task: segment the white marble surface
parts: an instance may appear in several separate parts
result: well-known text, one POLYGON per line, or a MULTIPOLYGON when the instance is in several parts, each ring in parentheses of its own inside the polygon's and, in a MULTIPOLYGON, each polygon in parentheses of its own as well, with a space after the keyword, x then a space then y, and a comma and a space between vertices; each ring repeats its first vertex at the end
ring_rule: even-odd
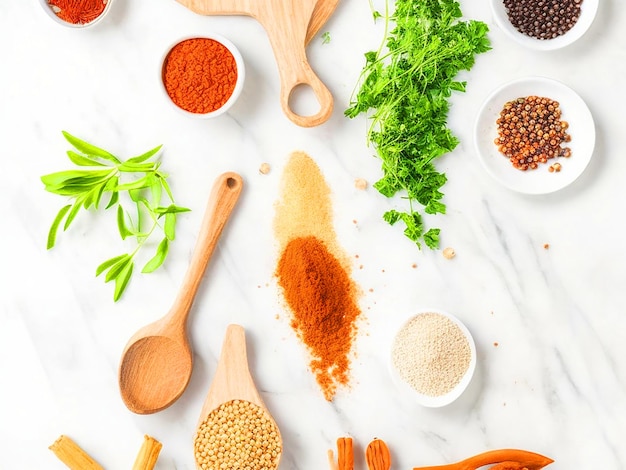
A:
POLYGON ((380 176, 380 164, 366 144, 364 117, 350 121, 342 116, 360 71, 363 53, 378 46, 383 29, 372 22, 368 1, 343 0, 323 31, 330 31, 330 44, 316 37, 307 50, 311 64, 335 96, 335 112, 328 123, 313 129, 298 128, 284 117, 278 103, 278 73, 265 31, 250 17, 199 17, 172 0, 115 0, 109 16, 93 30, 76 31, 53 24, 35 0, 0 2, 0 38, 3 45, 0 72, 0 196, 0 280, 0 469, 65 469, 47 447, 62 433, 71 436, 107 469, 130 469, 145 433, 164 443, 157 469, 194 469, 191 441, 200 408, 212 377, 226 324, 237 321, 247 328, 251 371, 284 436, 285 451, 281 469, 327 469, 326 452, 339 436, 352 435, 357 443, 357 468, 364 469, 363 449, 374 436, 385 439, 392 450, 395 469, 455 461, 492 448, 519 447, 554 457, 550 470, 626 469, 626 319, 624 221, 625 184, 624 129, 626 50, 626 10, 618 0, 602 0, 595 23, 579 42, 560 51, 538 53, 518 47, 495 26, 487 1, 462 1, 465 16, 489 23, 493 50, 478 57, 465 94, 455 95, 449 122, 462 144, 437 164, 450 178, 444 189, 449 214, 428 220, 442 228, 442 246, 453 246, 458 256, 449 262, 438 252, 420 251, 380 217, 385 210, 400 205, 370 190, 354 189, 355 177, 373 182, 380 176), (355 257, 354 278, 364 291, 361 303, 365 317, 356 346, 352 389, 340 391, 333 403, 326 402, 306 367, 307 356, 289 326, 272 278, 277 255, 271 225, 281 170, 290 151, 303 149, 317 161, 332 189, 336 232, 345 251, 355 257), (95 265, 121 248, 111 216, 83 216, 46 252, 46 232, 63 200, 44 191, 39 176, 66 168, 64 129, 125 157, 164 143, 163 163, 179 203, 194 209, 180 218, 178 235, 164 269, 150 275, 136 275, 122 301, 113 304, 111 286, 94 277, 95 265), (542 75, 561 80, 581 94, 595 117, 598 139, 591 165, 573 185, 553 195, 528 197, 501 188, 481 168, 473 149, 472 124, 484 98, 501 83, 528 75, 542 75), (188 263, 212 181, 227 169, 241 173, 247 186, 207 271, 189 321, 196 363, 191 383, 181 399, 165 411, 149 416, 132 415, 120 400, 116 374, 122 348, 135 329, 164 315, 173 300, 188 263), (478 370, 469 390, 454 404, 442 409, 425 409, 397 393, 386 370, 389 345, 397 325, 426 305, 456 313, 472 331, 478 348, 478 370), (247 81, 241 98, 226 116, 211 121, 191 120, 173 111, 159 91, 158 64, 166 46, 182 35, 219 32, 238 44, 247 65, 247 81), (262 161, 272 165, 269 175, 258 174, 262 161))

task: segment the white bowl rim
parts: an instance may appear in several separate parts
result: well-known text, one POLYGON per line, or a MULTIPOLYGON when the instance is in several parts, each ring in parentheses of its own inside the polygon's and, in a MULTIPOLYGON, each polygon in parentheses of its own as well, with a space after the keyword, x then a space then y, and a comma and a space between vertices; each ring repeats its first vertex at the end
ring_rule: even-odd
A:
POLYGON ((503 0, 491 0, 492 13, 496 23, 503 32, 510 38, 522 45, 535 50, 544 51, 556 50, 572 44, 582 37, 588 30, 595 19, 599 4, 599 0, 583 0, 581 6, 581 14, 576 23, 571 29, 562 35, 552 39, 541 40, 524 34, 518 31, 511 23, 505 10, 503 0))
POLYGON ((66 21, 61 18, 52 10, 52 6, 49 4, 48 0, 39 0, 40 5, 42 6, 46 14, 52 18, 56 22, 61 25, 71 28, 76 29, 83 29, 91 27, 101 22, 108 13, 114 0, 108 0, 102 13, 97 17, 89 23, 77 24, 66 21))
POLYGON ((225 113, 232 107, 239 97, 243 88, 245 77, 245 66, 243 58, 239 50, 233 42, 220 34, 214 33, 200 33, 198 34, 189 34, 178 38, 170 43, 166 48, 159 63, 158 74, 160 88, 168 101, 176 110, 184 115, 198 119, 207 119, 216 117, 225 113), (234 57, 237 68, 237 80, 235 86, 231 95, 224 105, 217 109, 208 113, 194 113, 186 110, 174 103, 168 93, 163 80, 163 68, 168 55, 175 46, 190 39, 209 39, 220 43, 226 47, 234 57))
POLYGON ((473 134, 475 150, 482 166, 491 177, 505 187, 516 192, 532 195, 543 195, 559 191, 576 181, 588 166, 594 152, 596 136, 593 115, 584 101, 573 89, 558 80, 541 76, 529 76, 514 79, 499 86, 489 94, 481 105, 475 121, 473 134), (552 94, 551 98, 556 99, 563 108, 563 119, 569 122, 569 131, 573 138, 569 145, 572 149, 572 160, 567 164, 575 167, 568 172, 564 171, 557 173, 537 173, 540 169, 523 172, 512 167, 511 163, 498 151, 493 141, 495 134, 491 136, 485 134, 484 121, 488 119, 490 128, 495 130, 497 116, 508 99, 533 94, 552 94), (498 96, 505 94, 510 90, 516 90, 516 87, 528 87, 526 92, 521 90, 500 99, 496 108, 489 111, 490 106, 498 96), (582 132, 578 133, 576 128, 590 130, 581 140, 582 132), (565 104, 562 98, 566 95, 570 101, 565 104), (551 87, 551 93, 540 88, 551 87), (556 96, 554 90, 558 91, 563 96, 556 96), (497 155, 496 164, 493 163, 494 159, 493 155, 497 155), (486 151, 484 147, 488 145, 490 150, 486 151), (500 173, 506 171, 506 177, 500 173), (487 142, 483 143, 484 138, 487 142))
POLYGON ((463 322, 456 316, 446 311, 439 308, 419 308, 418 312, 406 319, 397 330, 392 340, 392 347, 389 356, 389 367, 393 382, 403 395, 409 396, 413 396, 417 403, 425 407, 432 408, 438 408, 446 406, 457 400, 467 388, 473 378, 477 362, 477 352, 475 343, 472 334, 463 322), (450 391, 444 395, 436 396, 425 395, 417 391, 409 384, 400 377, 396 368, 393 363, 393 346, 399 332, 407 325, 417 317, 429 313, 438 314, 448 318, 458 326, 466 338, 469 344, 471 354, 470 363, 460 382, 450 391))

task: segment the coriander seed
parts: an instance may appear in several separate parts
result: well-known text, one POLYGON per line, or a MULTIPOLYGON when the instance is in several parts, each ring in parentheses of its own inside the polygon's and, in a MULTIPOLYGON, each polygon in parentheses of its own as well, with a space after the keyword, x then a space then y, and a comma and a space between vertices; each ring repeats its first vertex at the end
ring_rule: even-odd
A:
MULTIPOLYGON (((569 126, 567 122, 561 120, 561 111, 559 102, 546 97, 532 95, 515 99, 505 103, 496 121, 497 127, 497 137, 494 142, 497 146, 500 153, 507 157, 515 168, 523 171, 535 169, 541 164, 558 157, 563 157, 567 158, 571 156, 571 149, 562 145, 572 140, 567 131, 569 126)), ((555 167, 550 172, 558 171, 555 167)))

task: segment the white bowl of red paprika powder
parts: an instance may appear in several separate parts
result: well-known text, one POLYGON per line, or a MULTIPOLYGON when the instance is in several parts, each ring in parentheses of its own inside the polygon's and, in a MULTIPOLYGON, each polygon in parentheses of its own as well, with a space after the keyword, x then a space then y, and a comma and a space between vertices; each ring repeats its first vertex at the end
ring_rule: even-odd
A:
POLYGON ((185 37, 173 44, 167 51, 162 61, 161 74, 161 82, 163 90, 174 107, 186 115, 202 118, 212 118, 225 113, 235 102, 242 91, 245 75, 243 58, 234 44, 227 39, 218 35, 185 37))
POLYGON ((45 12, 56 22, 67 27, 80 29, 93 26, 98 23, 100 23, 109 11, 113 0, 39 0, 45 12))

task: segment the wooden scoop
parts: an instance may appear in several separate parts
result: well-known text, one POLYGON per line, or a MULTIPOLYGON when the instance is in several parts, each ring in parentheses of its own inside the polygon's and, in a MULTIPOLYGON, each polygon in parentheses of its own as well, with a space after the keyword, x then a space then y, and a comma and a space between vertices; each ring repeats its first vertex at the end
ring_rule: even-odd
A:
POLYGON ((485 452, 452 464, 423 467, 414 467, 414 470, 476 470, 487 465, 494 465, 490 470, 539 470, 548 465, 554 462, 552 459, 536 453, 518 449, 499 449, 485 452))
POLYGON ((166 316, 159 320, 142 328, 131 337, 123 352, 119 370, 119 385, 123 401, 130 410, 139 414, 150 414, 166 408, 179 398, 187 386, 192 372, 192 354, 187 335, 186 321, 204 272, 222 231, 237 201, 243 186, 243 181, 238 174, 230 172, 218 177, 213 187, 190 264, 178 295, 166 316))
MULTIPOLYGON (((277 426, 263 402, 261 397, 256 388, 248 367, 244 327, 232 323, 227 329, 215 375, 202 408, 198 424, 199 428, 210 414, 224 404, 237 400, 246 401, 261 409, 266 418, 274 427, 278 436, 278 440, 282 450, 282 439, 277 426)), ((278 468, 281 452, 277 457, 274 468, 278 468)), ((257 440, 261 440, 263 436, 256 434, 257 440)))
MULTIPOLYGON (((330 118, 333 108, 333 99, 331 93, 312 70, 306 56, 305 47, 309 25, 312 21, 313 14, 317 4, 327 0, 176 0, 196 13, 204 15, 246 15, 257 19, 267 32, 277 62, 281 83, 280 101, 284 113, 296 124, 305 127, 318 126, 330 118), (311 87, 321 108, 315 115, 303 116, 294 113, 290 107, 290 97, 293 91, 299 85, 307 85, 311 87)), ((333 12, 334 6, 330 2, 319 7, 318 14, 323 16, 333 12)), ((316 19, 312 24, 312 28, 318 28, 322 25, 316 19)))

